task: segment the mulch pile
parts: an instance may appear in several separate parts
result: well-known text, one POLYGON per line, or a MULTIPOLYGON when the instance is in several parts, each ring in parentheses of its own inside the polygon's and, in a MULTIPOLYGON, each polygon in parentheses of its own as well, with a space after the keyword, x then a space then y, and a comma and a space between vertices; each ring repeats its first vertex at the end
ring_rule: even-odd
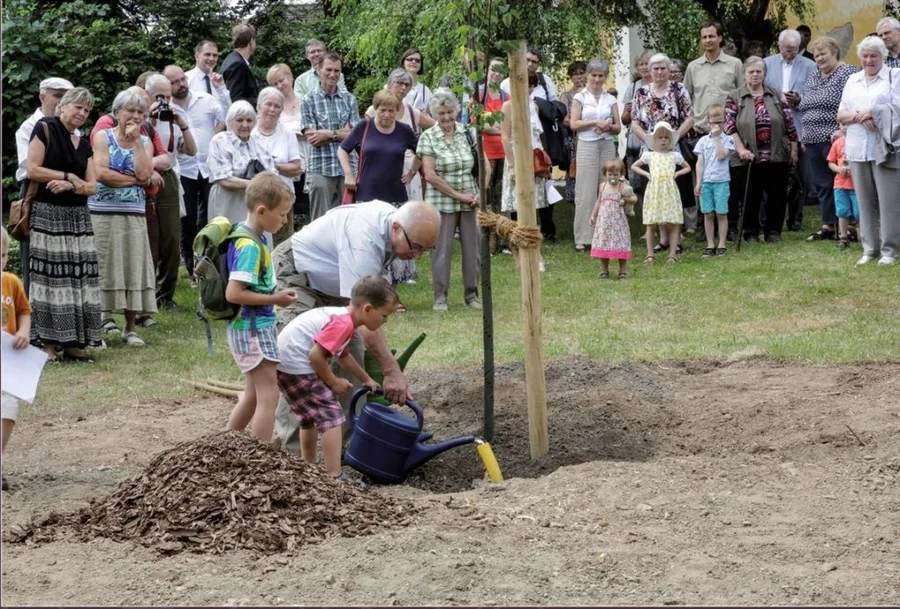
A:
POLYGON ((418 510, 414 506, 344 482, 333 481, 324 469, 307 464, 277 447, 260 442, 241 432, 221 432, 183 443, 156 456, 142 474, 121 483, 111 495, 91 501, 90 506, 73 513, 51 513, 33 518, 29 524, 12 528, 5 538, 9 542, 39 543, 74 538, 82 541, 101 536, 117 541, 133 541, 167 554, 182 552, 217 553, 241 549, 265 555, 293 550, 301 545, 336 537, 352 537, 369 534, 381 527, 406 526, 418 510))

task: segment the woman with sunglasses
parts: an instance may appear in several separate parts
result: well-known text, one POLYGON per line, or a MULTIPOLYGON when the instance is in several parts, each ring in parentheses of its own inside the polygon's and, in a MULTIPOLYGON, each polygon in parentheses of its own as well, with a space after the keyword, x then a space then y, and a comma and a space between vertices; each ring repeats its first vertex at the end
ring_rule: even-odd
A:
POLYGON ((424 62, 423 55, 417 48, 410 48, 402 55, 399 67, 404 69, 412 75, 413 79, 412 87, 404 99, 404 103, 410 105, 417 110, 424 113, 428 112, 430 100, 433 94, 431 90, 419 80, 424 71, 424 62))

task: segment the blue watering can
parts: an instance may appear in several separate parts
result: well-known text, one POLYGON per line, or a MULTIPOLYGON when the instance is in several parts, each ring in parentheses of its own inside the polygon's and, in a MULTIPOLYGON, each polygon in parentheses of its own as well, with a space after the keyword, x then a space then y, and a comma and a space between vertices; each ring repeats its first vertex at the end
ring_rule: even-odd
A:
POLYGON ((403 481, 409 472, 439 454, 449 449, 476 441, 475 436, 463 436, 435 444, 425 444, 434 434, 423 433, 424 418, 422 409, 410 399, 405 403, 416 415, 415 421, 387 406, 373 402, 365 403, 357 418, 356 407, 358 400, 369 392, 364 386, 355 392, 351 398, 349 408, 349 423, 352 435, 344 454, 344 463, 380 482, 387 483, 397 483, 403 481))

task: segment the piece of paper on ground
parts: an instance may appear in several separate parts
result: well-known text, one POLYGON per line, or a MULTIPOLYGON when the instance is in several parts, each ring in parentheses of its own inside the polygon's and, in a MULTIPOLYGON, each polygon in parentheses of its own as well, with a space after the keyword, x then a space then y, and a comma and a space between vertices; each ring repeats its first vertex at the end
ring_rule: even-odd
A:
POLYGON ((545 186, 547 195, 548 203, 551 205, 564 199, 555 186, 553 180, 545 180, 545 186))
POLYGON ((0 372, 0 383, 3 391, 32 404, 34 400, 39 379, 48 357, 45 352, 30 345, 24 349, 13 349, 13 336, 4 331, 0 333, 2 340, 2 349, 0 353, 2 360, 2 372, 0 372))

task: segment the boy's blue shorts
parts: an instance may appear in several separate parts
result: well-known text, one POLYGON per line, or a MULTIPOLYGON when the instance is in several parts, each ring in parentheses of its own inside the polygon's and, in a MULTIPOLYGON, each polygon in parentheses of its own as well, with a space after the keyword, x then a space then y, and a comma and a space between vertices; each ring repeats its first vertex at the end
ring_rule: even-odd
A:
POLYGON ((851 218, 857 220, 859 219, 859 211, 858 200, 854 190, 846 189, 842 189, 834 188, 834 195, 836 214, 838 218, 851 218))
POLYGON ((703 182, 701 186, 701 192, 700 201, 701 213, 706 214, 714 212, 719 215, 728 215, 728 203, 730 195, 730 182, 703 182))

